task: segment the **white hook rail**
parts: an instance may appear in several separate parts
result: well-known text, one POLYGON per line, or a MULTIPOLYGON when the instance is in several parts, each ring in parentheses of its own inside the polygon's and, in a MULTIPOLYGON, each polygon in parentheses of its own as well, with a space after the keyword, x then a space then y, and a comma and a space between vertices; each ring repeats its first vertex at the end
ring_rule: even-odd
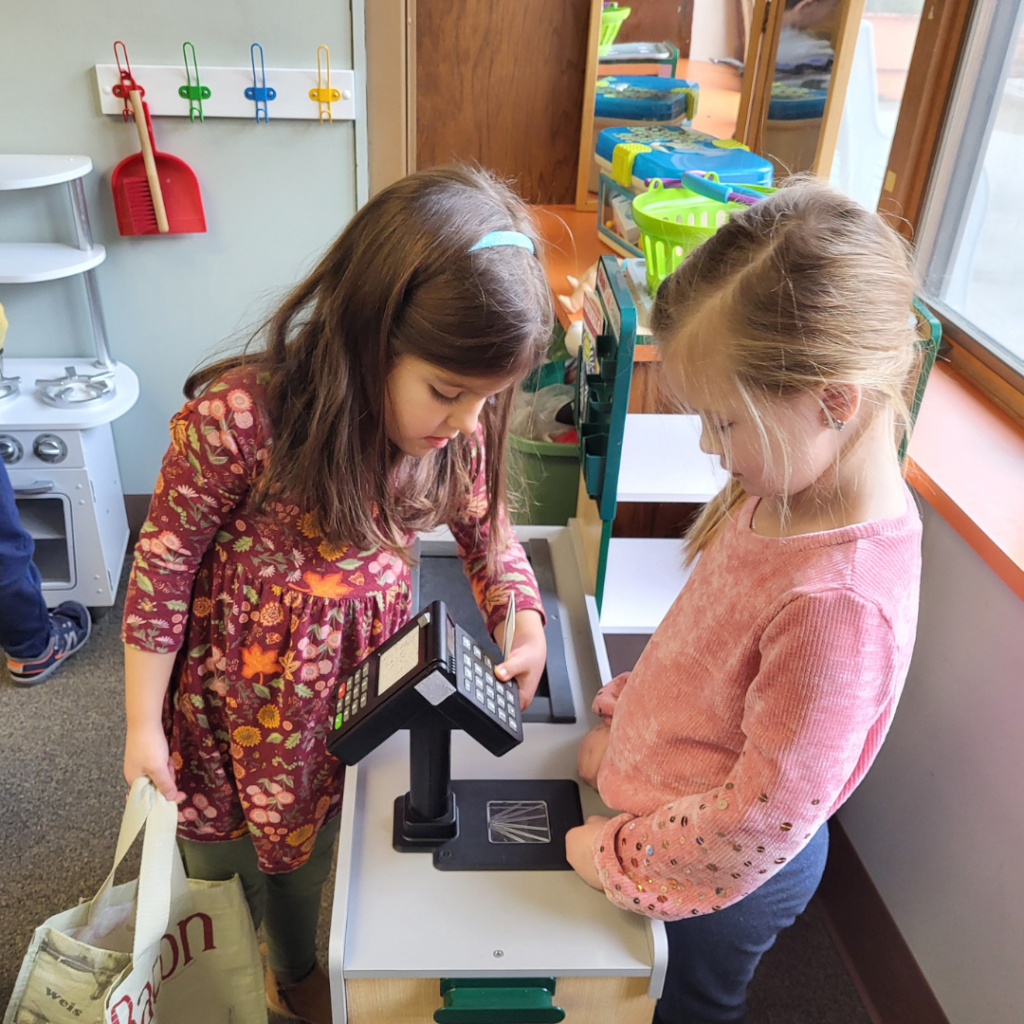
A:
MULTIPOLYGON (((321 120, 320 104, 309 96, 318 86, 318 69, 295 69, 265 68, 265 84, 275 90, 276 98, 266 104, 270 123, 277 119, 321 120)), ((245 89, 253 87, 253 71, 251 66, 239 67, 200 67, 202 85, 210 88, 210 97, 202 99, 205 118, 228 117, 256 120, 256 106, 253 100, 245 97, 245 89)), ((184 63, 173 65, 132 65, 132 74, 143 87, 151 115, 155 117, 188 117, 190 103, 179 94, 180 87, 187 84, 184 63)), ((340 95, 331 102, 332 121, 356 120, 355 71, 331 69, 330 85, 340 95)), ((117 64, 96 64, 94 68, 101 109, 104 114, 121 115, 125 103, 112 93, 119 80, 117 64)))

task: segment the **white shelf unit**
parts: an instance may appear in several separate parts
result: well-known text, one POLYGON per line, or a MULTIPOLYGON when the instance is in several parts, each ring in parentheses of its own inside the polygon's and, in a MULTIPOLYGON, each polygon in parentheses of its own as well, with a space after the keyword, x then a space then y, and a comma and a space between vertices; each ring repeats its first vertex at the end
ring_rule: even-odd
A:
POLYGON ((609 543, 603 599, 600 618, 601 630, 605 635, 623 634, 650 635, 664 617, 689 577, 691 568, 683 566, 683 545, 679 538, 612 538, 609 543))
POLYGON ((702 503, 711 499, 727 482, 728 476, 721 467, 717 457, 704 453, 700 447, 701 422, 698 415, 637 413, 627 415, 617 490, 618 502, 657 502, 702 503))
POLYGON ((65 183, 68 187, 77 237, 77 245, 32 242, 0 244, 0 283, 8 284, 41 282, 77 275, 83 276, 96 352, 95 365, 106 369, 113 367, 98 288, 93 271, 106 257, 105 247, 94 243, 81 179, 93 169, 91 158, 82 155, 22 154, 0 154, 0 191, 24 190, 65 183))
POLYGON ((95 245, 89 250, 82 250, 70 245, 55 243, 24 243, 0 243, 0 283, 7 284, 32 283, 58 279, 79 274, 92 269, 104 261, 106 253, 103 245, 95 245))

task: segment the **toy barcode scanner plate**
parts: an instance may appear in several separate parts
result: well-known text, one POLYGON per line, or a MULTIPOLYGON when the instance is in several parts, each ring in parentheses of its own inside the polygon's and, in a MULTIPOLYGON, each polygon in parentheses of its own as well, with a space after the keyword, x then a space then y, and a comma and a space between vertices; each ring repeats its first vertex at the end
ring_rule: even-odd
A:
MULTIPOLYGON (((582 822, 577 785, 569 780, 450 780, 450 730, 461 729, 498 757, 524 741, 517 681, 502 682, 494 675, 494 664, 473 637, 450 617, 443 601, 435 601, 338 682, 332 732, 327 741, 331 755, 353 766, 399 729, 410 729, 410 791, 395 800, 393 846, 402 852, 433 851, 435 866, 442 869, 569 869, 564 857, 564 832, 582 822)), ((507 660, 515 633, 515 605, 509 602, 502 656, 507 660)))

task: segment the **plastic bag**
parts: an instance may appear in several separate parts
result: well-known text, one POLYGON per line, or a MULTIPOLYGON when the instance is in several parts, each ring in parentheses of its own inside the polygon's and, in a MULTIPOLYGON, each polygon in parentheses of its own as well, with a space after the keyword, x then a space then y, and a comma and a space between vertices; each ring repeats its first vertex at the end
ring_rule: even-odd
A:
POLYGON ((572 429, 572 424, 556 420, 558 412, 574 400, 574 387, 564 384, 547 385, 533 393, 518 391, 514 402, 510 424, 511 433, 528 440, 539 441, 550 441, 563 435, 572 429))

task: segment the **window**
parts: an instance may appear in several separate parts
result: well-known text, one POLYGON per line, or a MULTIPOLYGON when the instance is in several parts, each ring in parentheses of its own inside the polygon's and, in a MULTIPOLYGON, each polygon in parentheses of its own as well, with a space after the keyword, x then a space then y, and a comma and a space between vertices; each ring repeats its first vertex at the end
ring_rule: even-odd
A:
POLYGON ((1024 246, 1024 205, 1020 200, 1021 169, 1024 165, 1024 4, 1019 0, 978 0, 970 21, 918 231, 917 248, 925 298, 944 319, 949 336, 1019 389, 1024 385, 1024 246))
POLYGON ((859 29, 834 162, 830 177, 831 183, 872 211, 877 207, 925 0, 866 0, 863 18, 859 29))

